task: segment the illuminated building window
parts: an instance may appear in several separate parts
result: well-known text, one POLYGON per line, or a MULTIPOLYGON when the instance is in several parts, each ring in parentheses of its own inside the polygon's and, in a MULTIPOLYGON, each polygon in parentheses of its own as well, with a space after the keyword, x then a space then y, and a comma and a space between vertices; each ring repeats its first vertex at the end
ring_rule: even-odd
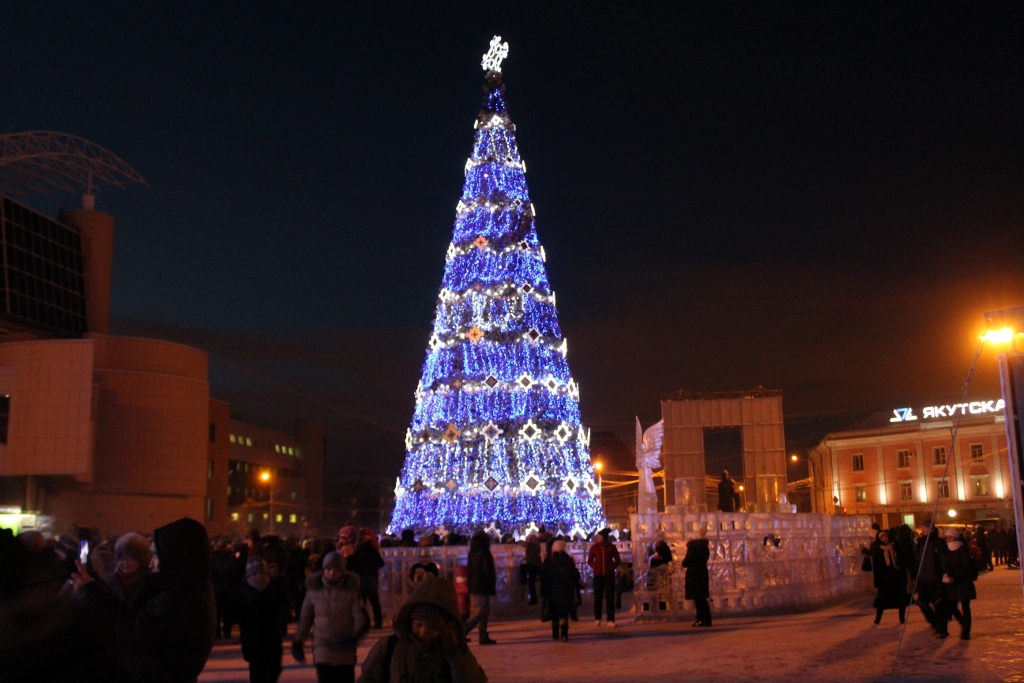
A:
POLYGON ((980 460, 984 458, 984 449, 983 444, 979 443, 974 443, 969 446, 971 460, 980 460))
POLYGON ((252 447, 253 443, 251 438, 246 438, 245 441, 245 445, 248 447, 252 447))
POLYGON ((279 523, 283 521, 283 514, 279 513, 278 513, 276 514, 275 515, 275 522, 279 523))
POLYGON ((932 448, 933 458, 933 465, 945 465, 947 461, 946 450, 945 446, 937 446, 932 448))
POLYGON ((288 454, 290 455, 294 455, 294 449, 290 447, 288 449, 288 454))
POLYGON ((239 519, 239 513, 237 512, 232 512, 231 514, 230 512, 230 517, 231 521, 238 521, 239 519))
POLYGON ((974 478, 974 496, 989 496, 988 485, 988 476, 978 476, 974 478))
POLYGON ((866 486, 855 486, 855 498, 856 502, 866 502, 867 499, 866 494, 866 486))
POLYGON ((899 481, 900 493, 900 501, 910 501, 913 499, 912 482, 910 481, 899 481))
POLYGON ((232 487, 229 485, 227 488, 227 494, 230 496, 232 493, 232 487))
POLYGON ((949 488, 949 483, 948 479, 943 479, 939 480, 936 480, 937 492, 937 496, 940 498, 946 498, 950 497, 949 488))
POLYGON ((230 444, 231 443, 236 443, 236 436, 233 434, 232 433, 229 437, 230 444))
POLYGON ((858 472, 862 472, 865 470, 864 463, 864 455, 861 453, 856 453, 852 455, 852 467, 853 471, 858 472))
POLYGON ((264 520, 268 520, 269 518, 269 513, 263 513, 262 518, 264 520))
POLYGON ((275 444, 275 452, 280 453, 281 451, 281 447, 279 444, 275 444))
POLYGON ((289 523, 293 524, 297 523, 297 514, 293 513, 289 515, 289 523))
POLYGON ((252 522, 254 522, 254 513, 248 513, 247 517, 247 521, 251 523, 252 522))
POLYGON ((897 468, 911 468, 911 458, 912 452, 909 450, 901 449, 896 451, 897 459, 897 468))

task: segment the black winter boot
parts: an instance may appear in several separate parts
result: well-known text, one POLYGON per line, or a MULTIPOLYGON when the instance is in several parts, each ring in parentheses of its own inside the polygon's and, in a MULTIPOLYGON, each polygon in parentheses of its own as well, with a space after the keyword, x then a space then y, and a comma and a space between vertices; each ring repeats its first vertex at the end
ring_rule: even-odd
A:
POLYGON ((568 634, 569 626, 566 622, 566 624, 561 625, 560 629, 561 637, 562 642, 568 642, 568 634))

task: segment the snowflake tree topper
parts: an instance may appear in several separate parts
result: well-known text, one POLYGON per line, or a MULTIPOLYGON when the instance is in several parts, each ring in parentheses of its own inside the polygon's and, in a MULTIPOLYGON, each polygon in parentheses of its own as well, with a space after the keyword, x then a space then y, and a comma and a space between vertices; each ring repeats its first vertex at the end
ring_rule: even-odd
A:
POLYGON ((508 56, 508 42, 501 43, 501 37, 496 35, 491 39, 489 51, 483 56, 482 67, 485 71, 493 71, 497 73, 501 73, 501 61, 508 56))

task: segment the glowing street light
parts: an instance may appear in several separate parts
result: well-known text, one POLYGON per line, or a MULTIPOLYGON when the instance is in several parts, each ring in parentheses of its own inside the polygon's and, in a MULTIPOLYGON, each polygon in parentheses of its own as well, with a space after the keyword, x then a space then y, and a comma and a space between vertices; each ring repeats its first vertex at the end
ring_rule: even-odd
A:
POLYGON ((795 463, 796 462, 800 459, 799 458, 797 454, 791 454, 790 459, 791 461, 795 463))

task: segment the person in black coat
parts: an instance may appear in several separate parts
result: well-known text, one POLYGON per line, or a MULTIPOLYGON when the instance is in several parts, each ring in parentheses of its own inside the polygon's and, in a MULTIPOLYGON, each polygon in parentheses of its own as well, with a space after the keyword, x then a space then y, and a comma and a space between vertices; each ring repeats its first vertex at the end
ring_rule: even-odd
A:
POLYGON ((484 531, 477 531, 471 539, 467 563, 469 592, 476 611, 474 615, 465 622, 465 631, 468 635, 474 627, 479 626, 478 636, 480 645, 496 644, 497 641, 490 638, 487 631, 490 612, 490 598, 496 595, 496 572, 494 560, 489 548, 491 539, 484 531))
POLYGON ((914 600, 938 637, 943 638, 948 637, 948 625, 944 587, 941 581, 941 570, 940 557, 946 550, 946 546, 939 537, 937 529, 928 520, 921 525, 921 534, 915 541, 915 555, 917 566, 914 590, 914 600))
POLYGON ((279 578, 271 578, 267 564, 262 558, 252 557, 247 564, 244 581, 234 592, 232 607, 240 628, 241 647, 243 658, 249 665, 249 678, 252 683, 276 683, 282 671, 283 641, 291 615, 290 602, 284 582, 279 578))
POLYGON ((977 568, 971 557, 966 543, 962 540, 959 529, 950 526, 943 531, 948 551, 940 556, 942 579, 952 616, 961 624, 961 638, 969 641, 972 622, 970 602, 977 597, 974 581, 977 576, 977 568))
POLYGON ((877 592, 873 605, 877 611, 873 624, 879 624, 885 609, 898 609, 900 623, 905 623, 905 611, 910 599, 906 591, 907 583, 907 573, 899 558, 896 548, 887 531, 879 531, 877 537, 877 543, 872 546, 872 568, 874 584, 877 592))
POLYGON ((196 520, 183 518, 155 530, 153 535, 156 571, 145 579, 145 584, 132 609, 127 608, 87 574, 82 566, 72 576, 77 598, 89 610, 95 611, 113 621, 121 680, 134 682, 195 683, 213 648, 216 623, 216 609, 211 577, 211 549, 205 528, 196 520))
POLYGON ((710 545, 706 537, 706 530, 702 529, 697 532, 697 536, 686 543, 686 553, 681 564, 686 569, 685 582, 685 599, 695 601, 696 617, 693 627, 709 627, 713 624, 708 600, 710 596, 708 562, 710 558, 710 545))
POLYGON ((378 549, 378 542, 377 537, 373 530, 367 527, 361 527, 358 532, 358 537, 354 553, 346 559, 346 569, 357 574, 360 579, 359 591, 360 597, 372 610, 374 628, 381 629, 383 620, 379 594, 379 583, 380 571, 385 563, 378 549))
POLYGON ((580 574, 573 559, 567 554, 565 541, 557 540, 552 545, 551 553, 542 564, 541 573, 541 594, 544 599, 548 617, 550 617, 552 626, 552 638, 568 642, 569 621, 576 604, 576 599, 581 583, 580 574))
POLYGON ((721 479, 718 483, 718 492, 719 496, 718 509, 722 512, 735 512, 739 511, 741 504, 740 498, 737 492, 735 483, 731 478, 728 470, 723 470, 721 474, 721 479))

